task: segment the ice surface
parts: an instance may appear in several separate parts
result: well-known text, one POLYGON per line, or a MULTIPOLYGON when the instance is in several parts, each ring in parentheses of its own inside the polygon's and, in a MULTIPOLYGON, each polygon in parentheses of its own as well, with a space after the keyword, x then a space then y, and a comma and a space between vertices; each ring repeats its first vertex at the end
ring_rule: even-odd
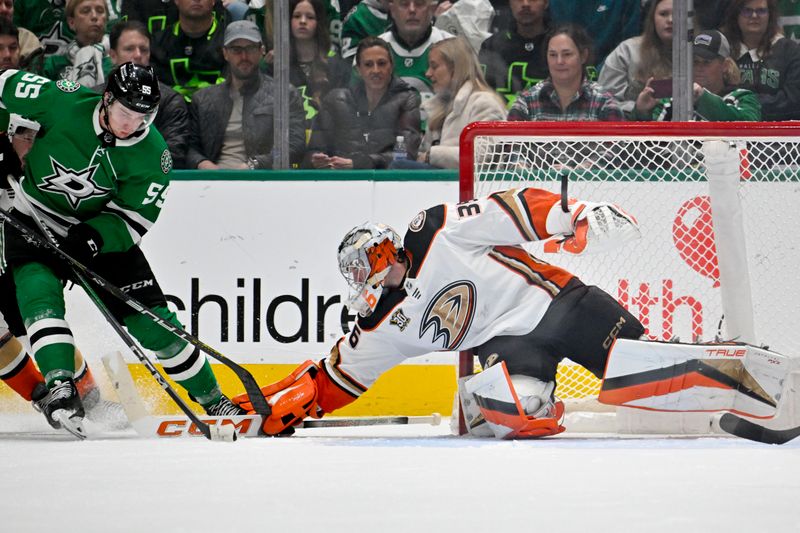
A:
POLYGON ((234 443, 209 442, 203 439, 141 440, 132 432, 102 432, 81 443, 48 428, 43 420, 11 416, 0 418, 0 532, 210 532, 281 531, 414 532, 476 531, 597 532, 800 532, 800 441, 777 447, 729 438, 601 438, 564 435, 550 440, 508 442, 451 437, 447 426, 396 426, 299 430, 296 437, 275 439, 241 439, 234 443))

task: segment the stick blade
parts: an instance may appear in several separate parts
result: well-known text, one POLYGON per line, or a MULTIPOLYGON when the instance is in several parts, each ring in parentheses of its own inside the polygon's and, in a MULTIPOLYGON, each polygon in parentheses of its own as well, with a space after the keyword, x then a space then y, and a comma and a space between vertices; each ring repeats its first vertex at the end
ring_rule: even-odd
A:
POLYGON ((770 429, 738 416, 731 413, 724 413, 719 421, 719 425, 723 430, 732 435, 749 440, 766 444, 771 444, 782 445, 800 436, 800 426, 781 430, 777 429, 770 429))

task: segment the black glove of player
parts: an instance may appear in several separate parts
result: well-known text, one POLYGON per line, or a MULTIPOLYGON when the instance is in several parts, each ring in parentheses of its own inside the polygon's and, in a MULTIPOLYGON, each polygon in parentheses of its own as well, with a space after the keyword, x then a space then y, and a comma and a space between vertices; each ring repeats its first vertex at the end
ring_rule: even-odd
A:
POLYGON ((99 232, 87 223, 82 223, 72 227, 68 232, 65 240, 63 246, 64 251, 79 262, 85 264, 99 254, 103 244, 103 239, 99 232))

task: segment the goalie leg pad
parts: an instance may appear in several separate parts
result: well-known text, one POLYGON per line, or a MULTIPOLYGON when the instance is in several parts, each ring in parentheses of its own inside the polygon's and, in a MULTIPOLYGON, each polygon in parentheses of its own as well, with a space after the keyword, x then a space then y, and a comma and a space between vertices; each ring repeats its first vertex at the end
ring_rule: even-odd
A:
POLYGON ((730 343, 690 344, 618 339, 611 349, 599 397, 601 403, 661 411, 714 411, 729 410, 735 413, 758 418, 774 417, 785 378, 796 365, 796 360, 766 349, 744 344, 730 343))
MULTIPOLYGON (((271 415, 265 419, 262 425, 262 431, 268 435, 277 435, 291 433, 291 428, 308 416, 320 418, 323 412, 317 406, 318 393, 314 378, 319 369, 316 364, 309 360, 303 363, 288 376, 277 382, 262 388, 261 390, 272 409, 271 415)), ((251 414, 255 413, 252 404, 247 394, 243 394, 233 398, 232 402, 251 414)))
MULTIPOLYGON (((482 415, 495 437, 506 439, 532 438, 555 435, 565 430, 562 424, 564 409, 562 401, 552 402, 548 393, 547 399, 539 402, 537 414, 544 415, 539 417, 527 414, 520 401, 504 362, 500 362, 465 382, 465 391, 472 395, 482 415)), ((552 391, 552 387, 546 383, 539 391, 552 391)), ((530 401, 530 397, 526 397, 526 402, 530 401)))

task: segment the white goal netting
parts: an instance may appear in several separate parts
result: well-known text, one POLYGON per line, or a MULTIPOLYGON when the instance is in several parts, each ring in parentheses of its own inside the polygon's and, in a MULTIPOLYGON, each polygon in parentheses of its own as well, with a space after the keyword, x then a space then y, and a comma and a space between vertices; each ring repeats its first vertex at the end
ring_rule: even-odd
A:
MULTIPOLYGON (((540 258, 566 268, 588 283, 601 286, 638 317, 652 337, 665 340, 677 337, 684 341, 745 340, 790 355, 800 355, 800 330, 796 312, 800 298, 800 284, 795 273, 800 260, 800 241, 794 217, 800 204, 800 125, 672 123, 664 124, 538 123, 481 123, 470 127, 462 138, 461 187, 463 200, 502 189, 535 186, 559 193, 563 177, 568 179, 568 195, 577 199, 615 202, 637 218, 643 238, 605 255, 575 257, 568 254, 546 254, 534 243, 529 250, 540 258)), ((567 364, 560 367, 558 396, 571 399, 597 394, 599 381, 579 367, 567 364)))

